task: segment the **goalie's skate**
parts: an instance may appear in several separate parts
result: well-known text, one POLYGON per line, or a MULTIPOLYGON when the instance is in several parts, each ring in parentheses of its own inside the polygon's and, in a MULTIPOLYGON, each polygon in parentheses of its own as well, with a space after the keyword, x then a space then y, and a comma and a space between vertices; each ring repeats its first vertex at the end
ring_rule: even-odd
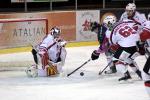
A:
POLYGON ((28 77, 37 77, 38 75, 38 70, 36 65, 31 65, 33 66, 27 67, 27 69, 25 71, 28 77))

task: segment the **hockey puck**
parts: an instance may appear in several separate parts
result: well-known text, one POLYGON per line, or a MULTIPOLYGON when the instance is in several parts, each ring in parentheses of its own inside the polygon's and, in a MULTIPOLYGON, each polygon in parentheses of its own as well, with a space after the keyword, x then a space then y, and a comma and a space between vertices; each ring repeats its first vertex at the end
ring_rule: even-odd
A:
POLYGON ((80 76, 83 76, 85 74, 82 72, 81 71, 80 76))

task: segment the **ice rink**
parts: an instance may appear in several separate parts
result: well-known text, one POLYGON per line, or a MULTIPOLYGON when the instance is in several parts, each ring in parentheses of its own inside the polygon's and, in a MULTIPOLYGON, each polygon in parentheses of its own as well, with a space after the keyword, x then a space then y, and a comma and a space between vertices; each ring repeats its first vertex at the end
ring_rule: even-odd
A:
MULTIPOLYGON (((101 74, 103 75, 98 75, 98 72, 107 65, 107 62, 105 57, 103 53, 102 55, 100 55, 99 59, 95 61, 91 61, 69 77, 67 77, 64 75, 59 76, 55 77, 46 77, 28 78, 23 70, 21 72, 20 70, 16 71, 1 71, 0 74, 0 100, 150 100, 145 90, 145 88, 142 81, 132 72, 130 68, 129 69, 132 74, 132 83, 124 83, 120 84, 117 80, 121 77, 117 74, 109 75, 101 74), (80 76, 80 72, 84 72, 84 76, 80 76)), ((63 69, 64 70, 64 74, 67 74, 73 70, 81 65, 90 58, 91 54, 93 50, 97 49, 97 46, 87 46, 85 47, 77 47, 67 48, 67 52, 68 52, 65 65, 63 69)), ((0 61, 3 62, 8 62, 13 64, 13 63, 17 61, 19 63, 23 61, 27 62, 31 62, 33 61, 32 56, 30 52, 26 52, 22 53, 0 55, 0 61)), ((146 60, 144 56, 141 56, 136 59, 137 62, 140 67, 141 70, 146 60)))

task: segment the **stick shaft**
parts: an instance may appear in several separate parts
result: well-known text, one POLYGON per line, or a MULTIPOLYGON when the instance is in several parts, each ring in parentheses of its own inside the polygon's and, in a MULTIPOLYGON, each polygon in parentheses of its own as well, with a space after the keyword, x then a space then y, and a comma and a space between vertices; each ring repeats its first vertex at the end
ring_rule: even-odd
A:
POLYGON ((108 63, 107 66, 104 67, 102 71, 100 69, 99 74, 100 76, 105 70, 113 61, 112 61, 108 63))
POLYGON ((90 61, 92 60, 90 59, 85 62, 80 66, 68 74, 66 75, 69 76, 74 73, 86 64, 90 61))

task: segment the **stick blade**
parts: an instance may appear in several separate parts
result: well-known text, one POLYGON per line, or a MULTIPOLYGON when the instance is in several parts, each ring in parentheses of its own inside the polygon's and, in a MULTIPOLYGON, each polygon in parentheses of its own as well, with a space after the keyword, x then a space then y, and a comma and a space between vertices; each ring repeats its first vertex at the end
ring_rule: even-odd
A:
POLYGON ((102 73, 102 71, 99 71, 98 75, 101 75, 102 73))

